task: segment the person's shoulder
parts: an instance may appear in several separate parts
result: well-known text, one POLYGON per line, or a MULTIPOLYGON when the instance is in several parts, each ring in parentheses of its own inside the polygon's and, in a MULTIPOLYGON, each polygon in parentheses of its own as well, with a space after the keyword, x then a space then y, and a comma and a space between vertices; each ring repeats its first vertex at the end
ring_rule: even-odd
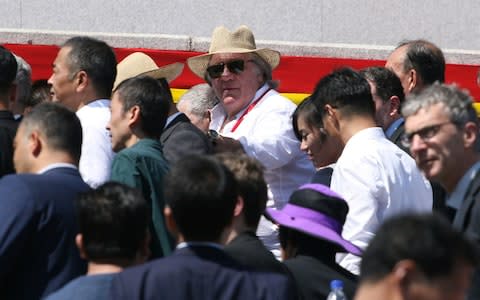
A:
POLYGON ((68 283, 63 287, 55 292, 49 295, 45 300, 61 300, 90 299, 106 299, 108 296, 110 287, 114 274, 101 274, 95 275, 81 276, 73 280, 68 283))

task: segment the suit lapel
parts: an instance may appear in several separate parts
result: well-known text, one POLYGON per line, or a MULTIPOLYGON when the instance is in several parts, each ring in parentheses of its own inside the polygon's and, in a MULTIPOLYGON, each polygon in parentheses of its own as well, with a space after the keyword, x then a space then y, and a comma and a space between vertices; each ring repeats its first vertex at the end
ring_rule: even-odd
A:
POLYGON ((480 186, 480 170, 476 172, 474 179, 471 182, 467 190, 466 196, 465 196, 461 205, 455 216, 453 223, 453 227, 457 229, 462 231, 466 228, 469 214, 473 205, 475 200, 475 195, 479 194, 480 186))

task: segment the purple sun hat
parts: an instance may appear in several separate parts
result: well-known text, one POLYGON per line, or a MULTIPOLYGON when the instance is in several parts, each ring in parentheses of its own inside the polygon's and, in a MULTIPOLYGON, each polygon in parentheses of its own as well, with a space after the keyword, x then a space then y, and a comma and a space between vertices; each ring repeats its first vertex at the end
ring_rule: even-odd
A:
POLYGON ((348 205, 343 198, 325 185, 317 184, 305 184, 295 191, 291 195, 288 203, 280 210, 267 208, 266 215, 272 220, 279 225, 297 230, 304 233, 330 242, 338 246, 341 252, 348 252, 357 255, 361 255, 362 251, 353 244, 343 238, 341 235, 346 216, 348 212, 348 205))

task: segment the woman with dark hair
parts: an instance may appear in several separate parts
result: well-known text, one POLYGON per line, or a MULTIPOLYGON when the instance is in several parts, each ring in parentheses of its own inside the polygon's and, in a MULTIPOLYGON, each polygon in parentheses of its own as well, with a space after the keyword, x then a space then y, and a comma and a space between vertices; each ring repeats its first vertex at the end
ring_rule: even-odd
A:
POLYGON ((342 148, 341 141, 337 138, 328 135, 324 128, 322 120, 322 115, 308 96, 298 105, 292 116, 292 123, 294 132, 298 140, 301 142, 300 149, 306 153, 317 170, 311 181, 313 183, 320 183, 329 186, 331 177, 333 164, 335 163, 341 153, 342 148))

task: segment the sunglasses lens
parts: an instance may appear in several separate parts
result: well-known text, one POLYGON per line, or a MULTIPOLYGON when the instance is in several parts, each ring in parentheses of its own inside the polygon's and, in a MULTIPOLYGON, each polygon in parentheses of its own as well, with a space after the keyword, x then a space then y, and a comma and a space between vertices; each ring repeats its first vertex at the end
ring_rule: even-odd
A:
POLYGON ((213 65, 208 67, 206 70, 211 78, 216 78, 220 77, 223 72, 224 68, 224 64, 222 62, 221 64, 213 65))
POLYGON ((224 66, 226 65, 230 73, 237 74, 243 72, 244 68, 244 61, 242 60, 234 60, 226 63, 222 63, 215 65, 209 66, 206 70, 210 77, 214 79, 219 78, 222 74, 224 70, 224 66))
POLYGON ((226 63, 228 70, 232 73, 237 74, 241 73, 244 69, 244 61, 242 60, 235 60, 227 63, 226 63))

